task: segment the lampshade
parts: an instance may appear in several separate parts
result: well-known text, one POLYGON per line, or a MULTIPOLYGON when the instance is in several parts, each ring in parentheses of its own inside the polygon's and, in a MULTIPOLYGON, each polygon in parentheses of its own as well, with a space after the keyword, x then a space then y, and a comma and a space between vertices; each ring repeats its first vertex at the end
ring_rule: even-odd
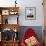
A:
POLYGON ((15 27, 14 32, 17 32, 17 29, 15 27))

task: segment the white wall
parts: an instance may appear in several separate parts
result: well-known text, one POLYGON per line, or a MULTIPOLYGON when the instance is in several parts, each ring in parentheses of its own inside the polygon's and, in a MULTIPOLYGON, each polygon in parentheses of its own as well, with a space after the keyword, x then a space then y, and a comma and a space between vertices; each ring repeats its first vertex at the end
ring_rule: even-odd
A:
MULTIPOLYGON (((42 0, 17 0, 18 4, 19 8, 20 6, 19 16, 20 14, 19 19, 19 24, 22 26, 43 26, 43 11, 42 0), (25 17, 25 7, 36 7, 36 20, 26 20, 25 17)), ((16 0, 0 0, 0 6, 3 6, 1 7, 6 6, 14 6, 15 5, 14 1, 16 0)))
POLYGON ((21 1, 18 1, 20 4, 21 5, 21 8, 20 9, 22 10, 20 11, 20 19, 19 20, 20 20, 20 25, 22 25, 23 26, 24 25, 25 26, 26 25, 26 26, 43 26, 43 6, 42 6, 42 0, 29 0, 29 1, 28 0, 24 0, 24 1, 22 0, 21 1), (36 20, 27 20, 25 19, 25 7, 36 7, 36 20), (20 19, 21 19, 21 20, 20 19))

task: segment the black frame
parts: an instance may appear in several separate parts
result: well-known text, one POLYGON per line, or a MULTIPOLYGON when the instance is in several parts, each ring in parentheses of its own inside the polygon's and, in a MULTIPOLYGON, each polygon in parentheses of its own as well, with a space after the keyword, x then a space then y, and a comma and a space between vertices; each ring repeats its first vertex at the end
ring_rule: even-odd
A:
POLYGON ((25 16, 26 20, 36 20, 36 8, 34 7, 25 7, 25 16), (33 13, 31 13, 35 15, 33 15, 34 17, 31 16, 27 17, 27 10, 28 10, 31 9, 33 10, 33 13))

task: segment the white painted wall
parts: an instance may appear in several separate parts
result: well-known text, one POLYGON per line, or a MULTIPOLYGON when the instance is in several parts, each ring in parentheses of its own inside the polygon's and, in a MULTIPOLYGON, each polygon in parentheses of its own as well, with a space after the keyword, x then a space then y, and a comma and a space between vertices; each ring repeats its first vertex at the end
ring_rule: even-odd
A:
POLYGON ((25 25, 28 26, 43 26, 43 11, 42 0, 23 0, 25 1, 22 0, 17 2, 21 3, 20 4, 21 6, 20 10, 21 8, 20 14, 20 18, 19 17, 20 22, 20 25, 25 26, 25 25), (25 17, 25 7, 36 7, 36 20, 26 20, 25 17), (21 18, 21 21, 20 19, 21 18))
MULTIPOLYGON (((43 26, 43 11, 42 0, 17 0, 18 4, 19 8, 20 6, 19 15, 20 15, 19 18, 19 22, 20 26, 43 26), (25 7, 36 7, 36 20, 26 20, 25 17, 25 7)), ((0 6, 4 7, 4 6, 8 7, 6 6, 15 6, 15 5, 14 1, 16 0, 0 0, 0 6)))

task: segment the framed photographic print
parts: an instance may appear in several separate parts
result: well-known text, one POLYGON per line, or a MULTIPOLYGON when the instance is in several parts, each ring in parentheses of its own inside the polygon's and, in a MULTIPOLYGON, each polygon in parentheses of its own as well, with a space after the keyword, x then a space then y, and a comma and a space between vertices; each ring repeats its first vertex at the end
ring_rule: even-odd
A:
POLYGON ((9 15, 9 10, 2 10, 2 15, 9 15))
POLYGON ((28 19, 31 20, 35 20, 36 18, 36 8, 34 7, 26 7, 25 10, 25 17, 28 21, 28 19))

